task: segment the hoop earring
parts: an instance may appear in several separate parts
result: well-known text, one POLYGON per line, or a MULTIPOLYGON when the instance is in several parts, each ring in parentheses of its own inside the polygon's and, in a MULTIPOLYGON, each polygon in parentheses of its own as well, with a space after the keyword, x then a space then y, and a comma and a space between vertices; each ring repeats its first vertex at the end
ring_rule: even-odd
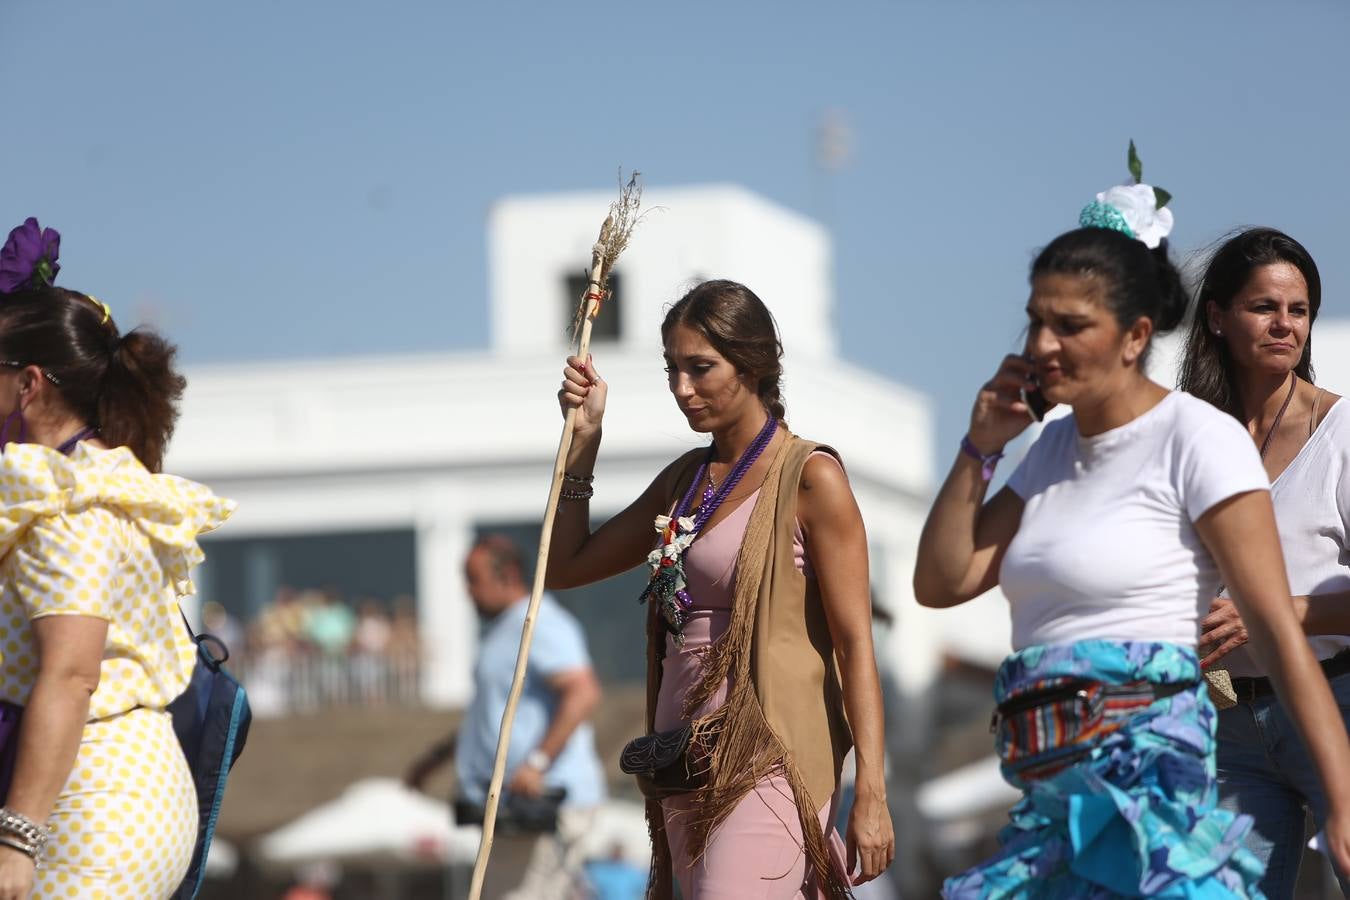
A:
POLYGON ((3 452, 3 447, 10 443, 9 434, 12 423, 17 420, 18 426, 18 443, 27 443, 26 423, 23 417, 21 408, 17 408, 4 418, 4 422, 0 426, 0 452, 3 452))

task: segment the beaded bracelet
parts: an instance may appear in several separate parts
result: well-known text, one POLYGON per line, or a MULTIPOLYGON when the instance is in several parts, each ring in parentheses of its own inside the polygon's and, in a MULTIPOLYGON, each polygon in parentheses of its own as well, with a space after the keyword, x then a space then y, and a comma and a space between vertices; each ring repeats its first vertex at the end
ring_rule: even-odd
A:
POLYGON ((560 500, 569 501, 590 500, 594 495, 594 488, 587 488, 583 490, 573 490, 564 488, 560 492, 559 496, 560 500))
POLYGON ((997 451, 987 455, 982 453, 966 435, 962 437, 960 445, 962 452, 981 463, 981 470, 982 480, 986 482, 991 480, 998 461, 1003 458, 1003 451, 997 451))

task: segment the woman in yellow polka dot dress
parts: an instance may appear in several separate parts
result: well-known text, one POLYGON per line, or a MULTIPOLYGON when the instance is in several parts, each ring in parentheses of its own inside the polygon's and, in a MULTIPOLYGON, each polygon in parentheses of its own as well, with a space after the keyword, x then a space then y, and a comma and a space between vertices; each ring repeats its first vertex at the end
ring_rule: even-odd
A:
POLYGON ((0 811, 0 900, 36 898, 168 898, 181 883, 193 853, 198 817, 194 786, 166 707, 189 684, 196 651, 179 617, 177 598, 190 591, 189 570, 203 558, 196 537, 223 522, 234 506, 191 482, 158 473, 185 381, 172 369, 174 347, 142 329, 121 336, 106 307, 87 295, 51 286, 59 237, 30 220, 14 232, 0 253, 0 601, 0 734, 20 710, 19 724, 0 752, 0 793, 12 764, 12 780, 0 811))

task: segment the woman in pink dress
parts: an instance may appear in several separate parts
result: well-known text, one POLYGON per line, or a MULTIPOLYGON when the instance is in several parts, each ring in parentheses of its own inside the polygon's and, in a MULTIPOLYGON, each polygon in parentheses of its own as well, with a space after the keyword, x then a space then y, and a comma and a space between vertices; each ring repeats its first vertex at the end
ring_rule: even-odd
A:
POLYGON ((710 281, 697 286, 670 309, 661 327, 672 398, 694 431, 711 435, 712 445, 685 454, 668 466, 630 506, 591 533, 588 503, 608 388, 591 361, 569 358, 559 396, 561 408, 578 410, 547 572, 548 586, 564 589, 605 579, 647 561, 652 577, 643 598, 648 604, 648 728, 671 733, 692 723, 699 778, 683 793, 660 795, 644 787, 653 842, 652 897, 669 897, 676 880, 686 900, 847 896, 849 887, 875 878, 892 861, 894 843, 884 784, 882 702, 872 643, 866 536, 860 514, 836 453, 788 432, 779 388, 782 350, 772 316, 753 291, 733 281, 710 281), (858 792, 842 841, 832 825, 843 756, 854 746, 858 792))

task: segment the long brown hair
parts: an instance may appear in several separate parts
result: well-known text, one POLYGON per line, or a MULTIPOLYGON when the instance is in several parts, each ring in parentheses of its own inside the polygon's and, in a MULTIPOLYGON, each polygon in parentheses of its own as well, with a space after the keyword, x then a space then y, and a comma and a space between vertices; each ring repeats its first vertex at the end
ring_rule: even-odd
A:
POLYGON ((70 412, 98 430, 101 439, 111 447, 128 446, 149 471, 158 472, 178 416, 178 404, 187 382, 174 368, 175 347, 150 330, 136 329, 123 336, 103 308, 85 294, 59 287, 47 286, 25 289, 0 296, 0 358, 38 366, 55 380, 53 386, 70 412))
MULTIPOLYGON (((1213 253, 1205 267, 1178 377, 1178 387, 1241 419, 1243 415, 1236 383, 1236 366, 1223 339, 1209 328, 1208 305, 1211 301, 1226 311, 1257 269, 1271 264, 1288 263, 1300 271, 1307 285, 1309 306, 1309 327, 1315 322, 1321 303, 1321 282, 1317 265, 1306 248, 1290 236, 1274 228, 1252 227, 1241 231, 1228 239, 1213 253)), ((1315 379, 1311 358, 1311 330, 1301 357, 1294 370, 1297 376, 1311 383, 1315 379)))
POLYGON ((755 381, 758 395, 770 414, 780 420, 786 418, 781 388, 783 350, 774 318, 762 301, 746 286, 730 280, 712 280, 701 283, 688 292, 668 310, 661 327, 663 342, 675 326, 682 325, 699 333, 743 375, 755 381))

